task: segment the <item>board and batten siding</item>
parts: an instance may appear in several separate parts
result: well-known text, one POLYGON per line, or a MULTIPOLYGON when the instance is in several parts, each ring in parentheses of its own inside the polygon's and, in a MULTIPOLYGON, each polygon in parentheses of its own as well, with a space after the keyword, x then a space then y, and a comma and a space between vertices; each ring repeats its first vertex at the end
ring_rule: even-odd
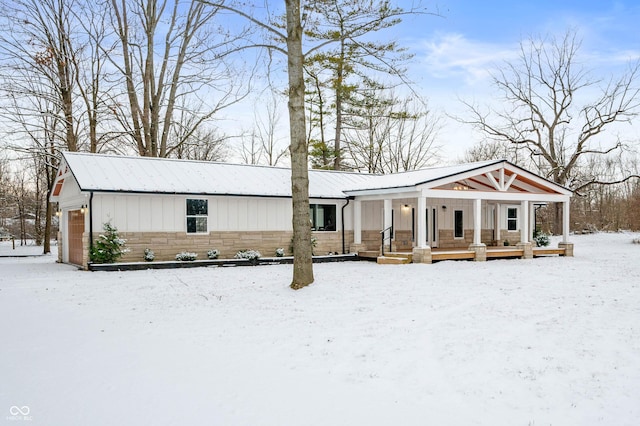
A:
MULTIPOLYGON (((208 231, 290 231, 292 227, 291 221, 292 211, 291 200, 287 198, 212 196, 203 196, 127 194, 101 194, 95 193, 93 201, 93 225, 96 230, 102 229, 102 224, 109 221, 122 232, 186 232, 186 199, 208 199, 208 231)), ((341 226, 340 210, 345 203, 344 200, 311 200, 311 204, 336 204, 337 226, 341 226)), ((347 229, 352 229, 352 221, 349 214, 345 214, 347 229)))

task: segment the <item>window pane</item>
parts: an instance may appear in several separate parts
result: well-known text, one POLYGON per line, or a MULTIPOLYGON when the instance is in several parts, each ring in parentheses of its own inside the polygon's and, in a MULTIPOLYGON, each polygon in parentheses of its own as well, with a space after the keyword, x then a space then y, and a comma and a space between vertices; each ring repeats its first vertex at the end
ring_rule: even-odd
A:
POLYGON ((507 228, 509 231, 513 231, 517 230, 517 214, 518 210, 515 208, 508 208, 507 211, 507 228))
POLYGON ((194 217, 187 217, 187 233, 193 233, 197 232, 196 229, 196 218, 194 217))
POLYGON ((187 217, 187 233, 207 233, 207 217, 187 217))
POLYGON ((187 216, 198 215, 208 215, 208 200, 198 199, 187 199, 187 216))
POLYGON ((201 233, 206 233, 207 231, 207 218, 205 217, 196 217, 196 232, 201 233))
POLYGON ((459 210, 454 211, 455 228, 455 232, 454 230, 455 236, 454 234, 455 238, 463 238, 464 236, 463 221, 463 211, 459 210))
POLYGON ((336 231, 336 205, 330 205, 310 204, 310 212, 313 230, 320 231, 336 231))

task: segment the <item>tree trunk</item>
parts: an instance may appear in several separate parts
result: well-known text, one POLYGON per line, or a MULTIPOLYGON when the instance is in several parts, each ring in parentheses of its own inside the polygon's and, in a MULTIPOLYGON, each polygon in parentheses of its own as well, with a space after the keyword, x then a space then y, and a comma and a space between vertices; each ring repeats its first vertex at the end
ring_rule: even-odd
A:
POLYGON ((291 285, 291 289, 300 289, 314 282, 312 259, 311 228, 309 213, 308 176, 308 159, 304 105, 304 86, 302 40, 302 30, 300 18, 300 0, 286 0, 289 95, 288 107, 289 111, 290 131, 291 174, 293 214, 292 224, 293 228, 293 244, 294 258, 293 279, 291 285))

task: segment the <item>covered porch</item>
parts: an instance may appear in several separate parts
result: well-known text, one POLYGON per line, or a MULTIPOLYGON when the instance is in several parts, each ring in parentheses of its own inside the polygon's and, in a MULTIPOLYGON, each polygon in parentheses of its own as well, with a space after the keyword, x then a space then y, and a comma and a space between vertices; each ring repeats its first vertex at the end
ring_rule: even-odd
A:
MULTIPOLYGON (((411 262, 428 263, 441 260, 468 259, 479 261, 498 258, 529 258, 552 255, 573 256, 573 245, 568 241, 570 217, 569 213, 570 191, 506 161, 491 162, 487 162, 439 169, 429 169, 430 175, 419 171, 390 176, 386 188, 382 178, 378 187, 360 189, 347 192, 353 199, 354 240, 350 251, 390 258, 402 258, 401 253, 411 253, 411 262), (534 241, 536 207, 548 203, 562 203, 563 234, 561 242, 555 248, 537 247, 534 241), (433 170, 443 172, 439 177, 433 170), (406 178, 400 182, 398 175, 406 178)), ((383 263, 396 263, 392 260, 383 263)))

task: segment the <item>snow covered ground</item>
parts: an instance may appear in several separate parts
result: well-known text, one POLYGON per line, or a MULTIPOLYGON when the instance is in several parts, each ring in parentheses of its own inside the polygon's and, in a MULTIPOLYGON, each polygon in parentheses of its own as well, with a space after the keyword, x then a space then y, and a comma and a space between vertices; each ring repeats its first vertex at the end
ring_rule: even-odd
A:
POLYGON ((640 245, 630 243, 637 233, 573 236, 576 257, 474 262, 443 262, 431 265, 379 265, 363 262, 315 265, 316 283, 296 293, 288 288, 292 266, 229 267, 92 273, 55 263, 55 255, 24 258, 0 258, 0 424, 69 425, 604 425, 640 425, 640 245))

